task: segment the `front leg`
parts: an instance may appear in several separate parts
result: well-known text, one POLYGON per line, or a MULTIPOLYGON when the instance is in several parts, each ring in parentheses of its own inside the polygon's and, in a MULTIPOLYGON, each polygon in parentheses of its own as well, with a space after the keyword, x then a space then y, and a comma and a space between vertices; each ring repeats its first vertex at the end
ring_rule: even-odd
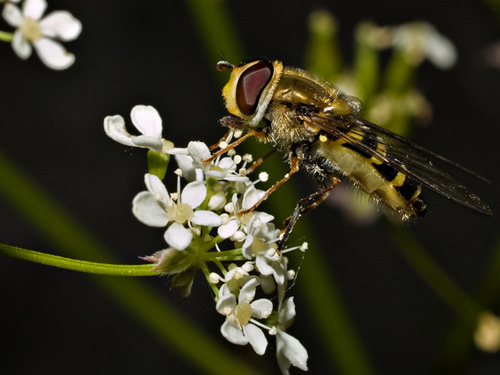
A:
POLYGON ((224 117, 219 121, 221 125, 230 129, 230 131, 223 136, 219 141, 219 142, 211 146, 210 149, 212 150, 218 147, 223 142, 227 140, 230 132, 238 130, 248 130, 247 134, 243 136, 235 141, 227 145, 203 161, 203 163, 207 164, 236 147, 250 137, 253 136, 259 139, 263 139, 267 137, 267 135, 264 130, 250 128, 243 120, 235 116, 229 115, 224 117))
POLYGON ((290 166, 291 164, 290 172, 285 175, 282 179, 277 182, 266 191, 262 198, 251 207, 245 210, 239 211, 237 214, 239 218, 253 211, 265 200, 276 190, 284 183, 289 180, 294 173, 298 172, 299 168, 299 159, 295 156, 290 157, 290 166))

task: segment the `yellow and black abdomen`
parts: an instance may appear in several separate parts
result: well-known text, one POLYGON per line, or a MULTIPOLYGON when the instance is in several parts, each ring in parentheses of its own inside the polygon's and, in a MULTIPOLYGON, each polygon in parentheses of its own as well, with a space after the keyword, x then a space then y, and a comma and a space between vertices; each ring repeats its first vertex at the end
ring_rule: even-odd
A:
MULTIPOLYGON (((349 178, 355 185, 374 198, 387 206, 396 213, 400 215, 403 220, 423 216, 426 211, 426 205, 420 197, 421 189, 419 185, 415 180, 399 171, 382 161, 367 153, 354 143, 350 143, 340 139, 333 140, 324 135, 319 135, 313 146, 316 155, 320 157, 323 168, 331 173, 339 172, 349 178)), ((376 137, 372 137, 368 134, 348 133, 349 137, 357 140, 384 155, 386 154, 385 146, 377 141, 376 137)))

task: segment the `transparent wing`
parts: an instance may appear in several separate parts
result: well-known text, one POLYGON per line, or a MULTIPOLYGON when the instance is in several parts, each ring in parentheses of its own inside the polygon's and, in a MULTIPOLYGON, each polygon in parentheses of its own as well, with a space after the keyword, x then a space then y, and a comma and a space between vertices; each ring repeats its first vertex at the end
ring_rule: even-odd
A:
POLYGON ((299 114, 303 119, 310 122, 335 138, 341 139, 357 151, 375 158, 383 162, 417 181, 420 184, 427 187, 444 196, 472 209, 485 214, 492 215, 490 208, 480 200, 480 198, 441 169, 435 165, 435 161, 440 161, 461 169, 484 181, 488 181, 475 173, 447 159, 416 144, 405 138, 367 121, 351 117, 343 118, 330 116, 313 112, 299 114))

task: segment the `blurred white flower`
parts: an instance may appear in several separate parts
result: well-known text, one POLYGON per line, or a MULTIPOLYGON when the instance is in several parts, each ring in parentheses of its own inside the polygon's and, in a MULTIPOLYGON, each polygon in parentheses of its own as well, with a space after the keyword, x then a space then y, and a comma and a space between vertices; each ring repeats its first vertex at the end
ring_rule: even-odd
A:
POLYGON ((65 48, 58 42, 52 39, 58 39, 64 41, 68 41, 76 39, 79 35, 82 29, 81 23, 68 12, 64 11, 56 11, 49 14, 45 18, 41 19, 47 5, 45 0, 25 0, 22 7, 22 11, 15 5, 10 2, 6 3, 4 7, 3 14, 4 19, 12 26, 17 28, 13 36, 12 46, 17 55, 22 59, 26 59, 32 54, 32 44, 40 58, 45 65, 52 69, 59 70, 66 69, 74 63, 75 59, 74 55, 67 52, 65 48))
POLYGON ((394 27, 392 31, 392 46, 402 51, 411 63, 418 65, 426 58, 437 67, 443 69, 449 69, 456 63, 457 57, 457 53, 456 49, 451 41, 436 30, 431 24, 424 22, 414 22, 394 27))
POLYGON ((474 333, 474 341, 477 347, 482 350, 486 352, 492 353, 500 351, 500 320, 497 316, 492 313, 488 311, 484 311, 480 313, 477 319, 477 324, 476 329, 474 333))

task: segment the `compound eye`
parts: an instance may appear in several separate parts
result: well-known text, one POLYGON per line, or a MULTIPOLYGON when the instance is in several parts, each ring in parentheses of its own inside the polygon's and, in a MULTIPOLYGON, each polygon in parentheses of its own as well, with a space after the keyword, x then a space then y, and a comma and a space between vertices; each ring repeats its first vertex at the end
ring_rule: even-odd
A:
POLYGON ((254 114, 257 108, 260 97, 264 89, 271 78, 273 73, 273 66, 271 62, 264 60, 260 60, 260 61, 251 66, 242 73, 239 79, 236 90, 237 105, 241 112, 246 115, 250 115, 254 114))

